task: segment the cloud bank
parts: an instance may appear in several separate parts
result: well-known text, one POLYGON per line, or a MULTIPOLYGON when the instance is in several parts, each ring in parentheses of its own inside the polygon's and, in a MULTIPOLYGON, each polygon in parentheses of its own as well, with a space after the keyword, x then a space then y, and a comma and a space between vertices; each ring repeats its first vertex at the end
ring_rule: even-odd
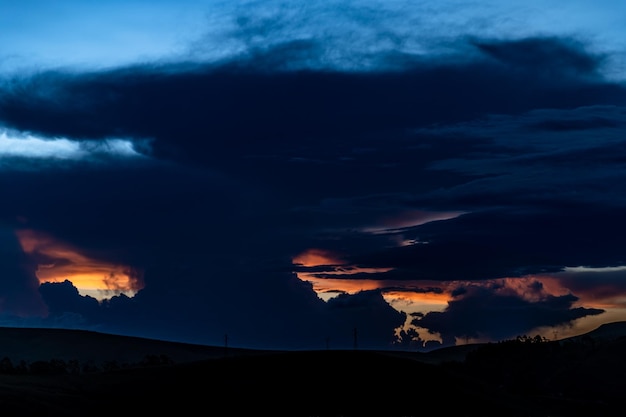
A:
POLYGON ((605 73, 611 56, 574 37, 528 35, 513 38, 468 30, 459 23, 445 43, 431 39, 422 48, 403 32, 385 30, 402 15, 387 9, 384 27, 371 26, 377 9, 348 7, 337 9, 363 46, 373 39, 370 50, 334 55, 334 43, 321 36, 295 32, 289 11, 278 6, 284 19, 272 20, 276 12, 241 14, 229 29, 230 53, 218 59, 201 58, 218 47, 205 36, 184 59, 93 70, 52 69, 6 76, 0 84, 0 175, 3 261, 0 271, 3 314, 38 317, 47 325, 77 326, 160 338, 220 344, 227 333, 234 344, 259 347, 322 348, 329 339, 335 347, 352 347, 354 329, 358 329, 360 347, 390 347, 402 331, 406 340, 417 340, 416 327, 441 335, 442 344, 469 337, 500 338, 603 314, 602 307, 587 305, 579 275, 569 275, 571 294, 541 288, 540 297, 528 298, 493 285, 494 280, 563 273, 580 266, 599 268, 623 266, 624 156, 623 130, 626 123, 626 88, 605 73), (135 295, 118 294, 101 301, 78 292, 78 284, 61 275, 41 285, 37 273, 47 264, 21 248, 16 237, 25 229, 66 244, 100 265, 121 265, 143 273, 135 295), (414 317, 393 308, 387 298, 390 292, 441 293, 454 281, 469 282, 437 311, 424 310, 414 317), (335 288, 337 296, 322 300, 303 276, 304 271, 319 280, 345 279, 354 285, 335 288))

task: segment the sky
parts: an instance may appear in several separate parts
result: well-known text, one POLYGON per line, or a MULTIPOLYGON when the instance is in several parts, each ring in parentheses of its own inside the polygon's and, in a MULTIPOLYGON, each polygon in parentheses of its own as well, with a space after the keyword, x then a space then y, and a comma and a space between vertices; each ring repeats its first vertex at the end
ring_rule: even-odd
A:
POLYGON ((439 1, 147 1, 30 0, 19 2, 0 1, 0 267, 0 326, 75 328, 202 344, 235 346, 268 349, 362 348, 419 350, 538 334, 551 340, 580 334, 607 322, 626 320, 626 31, 626 2, 609 0, 439 1))

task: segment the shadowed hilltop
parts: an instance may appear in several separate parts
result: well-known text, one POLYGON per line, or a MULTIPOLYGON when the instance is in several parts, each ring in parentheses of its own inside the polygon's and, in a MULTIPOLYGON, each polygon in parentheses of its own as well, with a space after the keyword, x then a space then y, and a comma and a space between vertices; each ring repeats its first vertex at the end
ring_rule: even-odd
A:
MULTIPOLYGON (((136 337, 116 335, 83 330, 76 330, 41 328, 15 328, 5 327, 0 329, 0 358, 8 356, 13 362, 24 360, 28 362, 43 360, 59 359, 67 361, 76 360, 82 363, 101 364, 105 362, 116 362, 120 364, 132 364, 145 360, 147 356, 164 355, 176 362, 185 362, 220 357, 224 355, 225 351, 224 347, 219 347, 164 341, 136 337)), ((229 348, 230 353, 243 353, 249 351, 245 349, 229 348)))
POLYGON ((435 407, 438 413, 462 416, 609 416, 622 409, 626 370, 626 322, 606 324, 588 334, 558 341, 526 336, 502 342, 442 349, 426 353, 390 351, 343 350, 293 351, 260 351, 184 344, 74 330, 0 328, 0 407, 5 415, 38 416, 103 416, 118 412, 174 412, 178 415, 205 415, 238 416, 257 414, 291 416, 423 416, 435 407))

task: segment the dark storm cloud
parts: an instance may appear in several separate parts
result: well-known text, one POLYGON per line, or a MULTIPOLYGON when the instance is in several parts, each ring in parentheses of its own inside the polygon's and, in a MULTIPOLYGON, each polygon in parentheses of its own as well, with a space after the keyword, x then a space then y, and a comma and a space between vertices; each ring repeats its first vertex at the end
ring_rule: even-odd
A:
POLYGON ((264 210, 263 196, 257 197, 240 183, 211 171, 164 164, 145 163, 141 162, 92 167, 84 165, 61 166, 41 172, 13 172, 0 178, 6 200, 0 212, 17 229, 28 229, 43 233, 68 244, 90 258, 143 268, 167 260, 184 264, 189 259, 195 259, 208 250, 212 253, 219 253, 227 263, 241 251, 248 251, 251 244, 239 239, 253 220, 255 205, 264 210), (26 221, 15 221, 18 216, 26 221))
POLYGON ((555 326, 569 323, 576 319, 591 315, 601 314, 604 310, 592 308, 572 307, 578 298, 571 294, 558 296, 546 295, 540 299, 529 301, 514 293, 508 292, 501 293, 497 286, 470 286, 464 294, 457 295, 456 299, 449 301, 448 306, 444 311, 427 313, 423 317, 414 319, 413 324, 441 334, 444 345, 455 344, 455 339, 470 338, 486 338, 490 340, 501 340, 513 338, 519 335, 527 335, 532 330, 542 326, 555 326))
POLYGON ((378 274, 375 278, 416 279, 469 279, 492 278, 559 270, 566 266, 588 265, 596 267, 622 265, 624 260, 619 248, 623 247, 624 222, 622 218, 626 178, 623 162, 626 156, 623 128, 626 124, 624 107, 615 106, 592 106, 568 110, 544 109, 513 116, 494 116, 476 122, 429 130, 446 138, 457 133, 459 141, 473 144, 471 151, 453 158, 436 160, 431 167, 438 172, 454 172, 467 176, 464 182, 409 196, 404 195, 404 205, 420 207, 428 206, 442 210, 456 210, 467 211, 463 216, 441 222, 434 222, 389 233, 388 238, 399 236, 401 240, 428 243, 384 249, 377 253, 365 248, 355 248, 351 262, 364 267, 395 268, 394 271, 378 274), (553 129, 554 120, 569 125, 568 129, 553 129), (483 138, 482 142, 472 138, 483 138))
MULTIPOLYGON (((227 64, 214 66, 137 67, 91 74, 44 73, 27 80, 16 79, 5 85, 0 112, 5 123, 24 130, 76 138, 120 136, 153 138, 156 156, 199 160, 235 176, 242 177, 281 196, 288 192, 290 200, 301 197, 314 202, 341 193, 404 192, 463 182, 467 179, 427 170, 428 182, 424 183, 416 170, 449 152, 464 155, 465 142, 437 139, 407 136, 403 131, 407 128, 449 120, 464 120, 486 112, 523 110, 531 107, 566 106, 617 100, 624 90, 617 85, 556 74, 548 80, 533 73, 532 68, 523 67, 520 74, 511 74, 507 65, 514 66, 516 59, 504 66, 479 56, 474 62, 417 62, 398 72, 373 72, 361 73, 298 71, 256 72, 252 63, 234 71, 227 64), (310 166, 292 162, 296 157, 326 161, 327 168, 312 175, 310 166), (281 180, 288 174, 292 182, 281 187, 265 182, 281 180), (400 144, 390 144, 389 135, 403 139, 400 144), (375 152, 357 152, 364 144, 375 152), (255 154, 267 157, 241 159, 255 154), (301 191, 292 193, 294 187, 303 187, 301 191), (385 180, 390 174, 394 181, 385 180)), ((542 41, 535 39, 530 42, 482 42, 481 48, 491 45, 498 50, 512 50, 511 54, 547 59, 542 41)), ((586 56, 577 46, 546 39, 547 48, 556 51, 554 66, 568 72, 571 59, 560 59, 559 55, 586 56)), ((280 51, 270 50, 266 54, 282 56, 280 51)))
POLYGON ((40 291, 52 312, 42 323, 49 325, 80 326, 103 331, 220 345, 226 333, 232 345, 265 348, 322 348, 329 341, 335 349, 353 347, 353 330, 358 329, 359 346, 365 348, 390 348, 395 339, 394 329, 402 325, 407 317, 390 307, 379 292, 373 291, 351 295, 343 294, 327 305, 314 295, 308 284, 297 279, 291 274, 261 271, 244 276, 238 270, 222 271, 224 279, 215 279, 205 293, 198 294, 198 287, 179 285, 182 279, 193 282, 193 278, 181 274, 201 274, 203 270, 181 269, 176 270, 161 268, 157 271, 147 271, 147 277, 153 284, 131 298, 123 295, 113 297, 100 303, 88 296, 81 296, 70 282, 42 284, 40 291), (159 281, 157 274, 163 275, 159 281))
POLYGON ((48 307, 50 315, 57 317, 61 316, 65 313, 71 312, 86 317, 93 317, 97 314, 99 307, 98 302, 95 298, 87 296, 81 296, 71 282, 67 280, 59 283, 44 283, 38 288, 41 294, 48 307))
POLYGON ((566 182, 568 178, 561 175, 547 175, 541 183, 533 182, 532 174, 562 174, 565 162, 578 169, 567 173, 577 176, 576 180, 597 181, 599 176, 608 172, 621 172, 616 162, 623 152, 623 129, 626 124, 626 112, 624 106, 613 105, 609 106, 594 105, 565 109, 540 109, 511 116, 493 115, 471 123, 447 126, 436 130, 421 130, 422 135, 430 132, 436 135, 474 137, 481 138, 488 142, 462 158, 454 157, 433 162, 433 168, 486 176, 482 181, 462 185, 467 188, 490 181, 505 183, 499 178, 507 174, 514 184, 531 185, 539 189, 566 182))
POLYGON ((617 304, 621 303, 621 296, 626 290, 626 268, 617 266, 619 267, 594 268, 586 267, 568 268, 563 272, 553 275, 563 286, 584 297, 588 300, 597 300, 601 302, 604 300, 610 300, 617 304))
MULTIPOLYGON (((162 152, 174 147, 189 157, 195 156, 194 151, 201 150, 204 158, 243 146, 253 146, 253 150, 281 143, 289 145, 295 134, 301 140, 319 140, 386 130, 398 130, 437 123, 467 120, 484 114, 518 112, 540 107, 570 107, 624 101, 624 90, 620 86, 604 82, 595 73, 594 58, 577 46, 554 39, 537 39, 530 41, 482 42, 479 47, 490 52, 470 61, 460 57, 431 60, 421 59, 406 65, 401 71, 371 71, 359 73, 302 70, 296 71, 256 69, 257 55, 248 63, 204 65, 141 66, 89 74, 46 72, 25 79, 14 79, 4 83, 0 111, 0 116, 5 123, 20 130, 39 132, 48 136, 91 137, 123 136, 157 138, 155 145, 162 152), (539 61, 540 72, 534 66, 520 65, 521 55, 524 63, 539 61), (578 60, 590 60, 588 71, 584 71, 578 60), (498 61, 492 60, 493 50, 501 51, 498 61), (546 75, 541 69, 549 64, 551 71, 546 75)), ((263 53, 280 62, 291 57, 278 47, 263 53)))
POLYGON ((369 252, 354 257, 350 260, 361 267, 380 268, 396 268, 395 271, 374 275, 372 278, 462 280, 486 279, 546 272, 557 272, 568 266, 582 265, 600 267, 623 263, 624 234, 626 230, 622 208, 599 208, 586 204, 555 207, 546 206, 543 210, 513 212, 509 210, 484 211, 465 215, 455 219, 421 226, 412 231, 405 233, 405 237, 422 239, 430 243, 386 249, 378 252, 369 252))
POLYGON ((534 128, 539 131, 551 130, 558 131, 590 130, 600 128, 617 128, 622 125, 620 122, 602 117, 593 117, 586 119, 556 119, 540 121, 528 127, 534 128))
MULTIPOLYGON (((568 176, 551 163, 569 155, 620 156, 621 145, 615 133, 624 121, 621 107, 626 98, 624 86, 603 80, 598 71, 603 60, 566 39, 536 39, 507 41, 474 40, 462 47, 468 56, 380 56, 402 64, 371 71, 292 69, 285 60, 312 61, 320 53, 315 42, 286 43, 258 49, 238 60, 209 64, 147 65, 89 73, 47 72, 5 80, 0 89, 0 119, 5 127, 50 138, 59 137, 82 141, 128 138, 146 158, 117 160, 97 166, 83 160, 21 171, 8 169, 0 178, 2 192, 1 219, 16 229, 25 228, 46 233, 83 250, 89 257, 123 264, 144 271, 145 287, 134 297, 117 296, 95 308, 68 284, 46 284, 41 290, 54 315, 70 314, 69 305, 88 325, 151 336, 219 343, 226 332, 234 344, 312 346, 328 337, 339 346, 351 346, 351 330, 358 327, 363 344, 383 346, 405 317, 390 308, 378 292, 342 295, 324 304, 309 287, 290 272, 292 257, 311 247, 332 248, 359 266, 396 267, 387 277, 413 279, 480 279, 540 271, 557 271, 566 265, 606 265, 618 259, 623 226, 619 209, 594 205, 621 188, 618 172, 606 169, 587 177, 600 164, 594 159, 588 171, 568 176), (377 234, 365 229, 409 210, 469 211, 458 218, 377 234), (580 137, 574 142, 556 134, 597 131, 605 138, 589 154, 580 137), (588 204, 561 204, 558 199, 571 193, 572 180, 583 185, 577 191, 588 204), (549 171, 549 181, 538 188, 534 180, 545 175, 530 165, 533 160, 549 171), (570 119, 578 129, 554 129, 549 121, 570 119), (392 237, 430 243, 398 248, 392 237), (599 189, 595 185, 610 174, 616 176, 599 189), (573 115, 584 113, 582 126, 573 115), (507 133, 523 131, 512 139, 507 133), (536 109, 550 109, 538 116, 536 109)), ((560 320, 585 316, 563 305, 560 311, 548 300, 542 310, 564 312, 560 320)), ((461 311, 469 297, 451 303, 450 314, 461 311)), ((532 309, 538 306, 509 297, 510 304, 532 309)), ((20 282, 35 282, 32 275, 12 275, 20 282)), ((497 308, 503 308, 502 298, 486 297, 497 308)), ((432 316, 422 323, 444 329, 432 316)))
POLYGON ((483 52, 499 61, 517 69, 528 69, 535 73, 551 76, 556 74, 576 77, 580 75, 586 76, 596 74, 601 66, 603 57, 599 55, 593 55, 584 51, 584 45, 576 41, 557 38, 527 38, 504 43, 500 41, 492 42, 477 41, 473 43, 483 52))
POLYGON ((10 228, 0 225, 0 313, 20 316, 41 316, 46 314, 47 309, 37 291, 39 284, 35 273, 37 265, 24 254, 17 239, 10 228))
POLYGON ((332 312, 343 312, 336 315, 343 318, 348 322, 354 323, 354 327, 357 331, 361 346, 373 346, 373 342, 378 340, 383 341, 387 341, 387 348, 390 347, 395 338, 393 330, 403 325, 406 319, 406 315, 395 310, 385 301, 380 291, 374 290, 370 291, 362 291, 353 295, 341 294, 329 300, 328 305, 332 312))

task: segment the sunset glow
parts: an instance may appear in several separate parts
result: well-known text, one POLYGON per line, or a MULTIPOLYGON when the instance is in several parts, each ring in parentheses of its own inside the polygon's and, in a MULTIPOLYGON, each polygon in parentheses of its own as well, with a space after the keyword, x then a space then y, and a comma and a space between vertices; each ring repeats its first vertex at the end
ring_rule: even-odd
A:
MULTIPOLYGON (((378 280, 377 273, 389 271, 393 268, 365 268, 349 265, 332 252, 319 249, 311 249, 294 258, 294 265, 316 269, 309 271, 305 269, 297 272, 298 278, 312 284, 313 289, 322 300, 327 301, 341 294, 355 294, 361 291, 380 290, 386 302, 396 310, 407 314, 407 322, 395 331, 414 329, 424 341, 439 340, 438 335, 429 333, 425 329, 411 325, 411 316, 445 311, 451 301, 461 299, 466 296, 459 289, 487 289, 497 296, 518 298, 530 303, 536 303, 551 297, 565 296, 575 291, 578 300, 573 307, 582 306, 606 310, 605 315, 587 317, 575 321, 566 326, 537 328, 533 332, 549 339, 556 337, 567 337, 590 331, 604 321, 608 315, 617 321, 626 319, 626 298, 610 282, 603 284, 596 281, 594 286, 588 288, 580 285, 573 287, 580 280, 572 275, 584 273, 588 274, 613 273, 623 272, 623 268, 594 269, 586 268, 569 268, 561 273, 520 277, 509 277, 480 281, 378 280), (372 279, 354 278, 356 273, 371 274, 372 279)), ((467 338, 463 340, 457 340, 458 344, 485 341, 478 338, 467 338)))
POLYGON ((51 237, 33 230, 25 229, 16 233, 24 253, 31 255, 38 263, 36 274, 41 283, 71 281, 82 295, 88 295, 100 300, 122 293, 132 297, 142 286, 141 276, 127 266, 114 264, 104 261, 90 258, 80 253, 78 249, 72 247, 51 237))
POLYGON ((329 265, 340 265, 346 262, 336 255, 329 251, 313 248, 315 249, 310 249, 298 255, 293 258, 293 263, 296 265, 300 265, 305 267, 309 267, 329 265))
POLYGON ((307 268, 322 267, 329 267, 322 272, 326 276, 337 275, 340 278, 323 278, 319 276, 319 272, 308 271, 304 270, 297 273, 298 278, 312 284, 314 290, 321 299, 327 300, 336 296, 341 293, 355 294, 360 291, 384 288, 389 283, 372 280, 341 278, 343 277, 356 274, 381 273, 390 271, 393 268, 363 268, 349 265, 337 255, 329 251, 318 249, 310 249, 293 258, 293 264, 299 266, 307 268))

